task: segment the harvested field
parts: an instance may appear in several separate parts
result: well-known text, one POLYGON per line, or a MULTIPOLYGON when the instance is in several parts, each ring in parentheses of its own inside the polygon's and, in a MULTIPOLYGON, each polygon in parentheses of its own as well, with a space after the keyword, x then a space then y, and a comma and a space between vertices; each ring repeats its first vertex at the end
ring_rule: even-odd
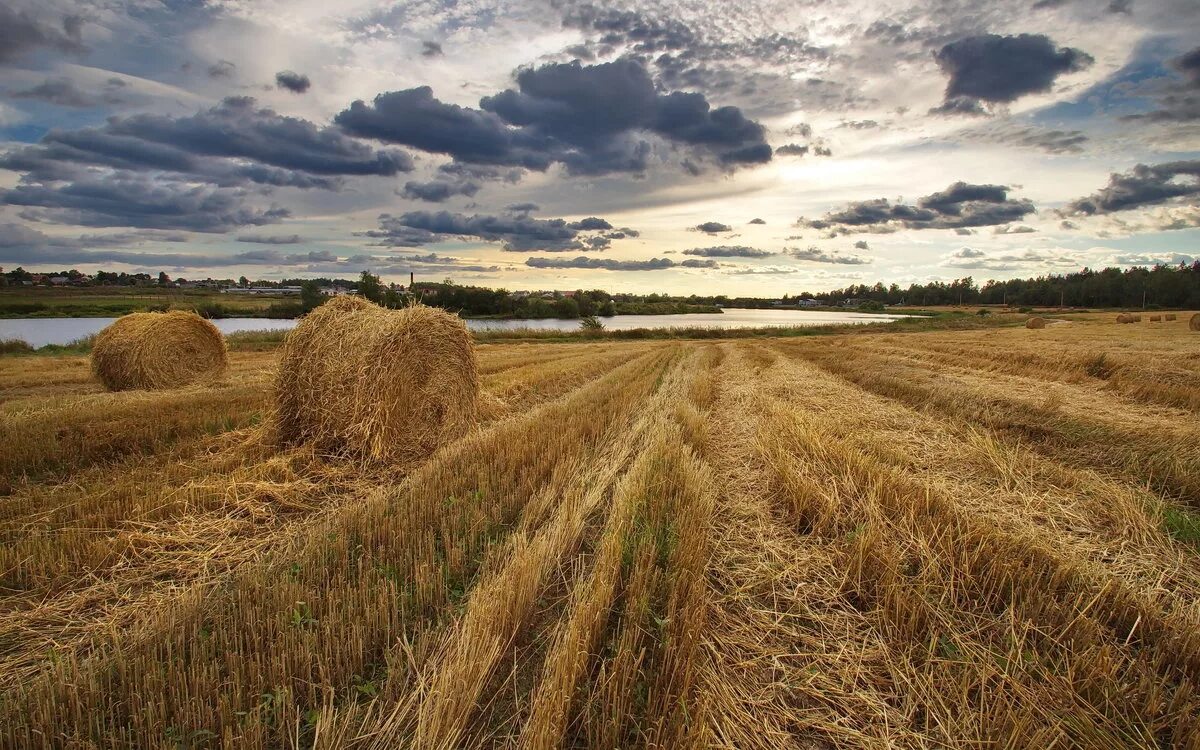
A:
POLYGON ((475 348, 480 407, 470 430, 444 438, 431 453, 362 463, 302 441, 281 448, 270 433, 280 351, 231 351, 228 371, 211 385, 108 394, 93 380, 85 357, 0 357, 0 747, 303 748, 1155 748, 1200 748, 1200 347, 1187 315, 1152 326, 1121 325, 1107 312, 1027 331, 1022 323, 970 331, 743 339, 480 345, 475 348))

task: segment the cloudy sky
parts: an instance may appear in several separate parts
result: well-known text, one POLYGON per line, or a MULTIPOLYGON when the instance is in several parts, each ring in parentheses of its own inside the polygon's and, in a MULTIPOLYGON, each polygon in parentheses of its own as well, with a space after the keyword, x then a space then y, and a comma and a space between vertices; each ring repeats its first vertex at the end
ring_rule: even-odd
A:
POLYGON ((861 283, 1025 276, 1094 266, 1187 261, 1200 255, 1200 14, 1194 0, 973 0, 804 2, 683 0, 592 4, 553 0, 348 0, 96 0, 0 0, 0 264, 6 267, 167 271, 185 277, 352 275, 367 268, 395 281, 408 277, 505 287, 778 295, 861 283))

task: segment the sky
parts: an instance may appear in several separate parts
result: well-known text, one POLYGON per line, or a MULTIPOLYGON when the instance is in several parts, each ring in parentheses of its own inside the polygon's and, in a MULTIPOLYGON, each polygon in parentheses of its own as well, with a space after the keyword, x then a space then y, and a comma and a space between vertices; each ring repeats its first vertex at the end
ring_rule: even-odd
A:
POLYGON ((597 4, 550 0, 383 1, 271 0, 0 0, 0 265, 6 268, 147 271, 188 278, 355 276, 366 269, 390 281, 425 280, 508 288, 778 296, 864 283, 1026 277, 1095 267, 1190 262, 1200 258, 1200 11, 1195 0, 975 0, 805 2, 684 0, 597 4))

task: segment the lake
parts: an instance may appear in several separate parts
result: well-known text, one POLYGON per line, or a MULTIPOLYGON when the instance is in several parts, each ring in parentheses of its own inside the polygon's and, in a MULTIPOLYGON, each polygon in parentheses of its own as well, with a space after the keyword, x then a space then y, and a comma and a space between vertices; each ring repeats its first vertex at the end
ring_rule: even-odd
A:
MULTIPOLYGON (((906 316, 849 312, 830 312, 758 309, 729 309, 722 313, 663 315, 625 315, 600 318, 606 328, 612 330, 624 330, 640 328, 699 327, 730 329, 755 327, 808 326, 835 324, 866 324, 892 321, 906 316)), ((0 340, 20 338, 36 348, 50 344, 65 344, 98 333, 116 318, 30 318, 26 319, 0 319, 0 340)), ((466 325, 473 330, 578 330, 579 320, 542 319, 538 320, 467 320, 466 325)), ((288 330, 298 322, 290 319, 228 318, 211 321, 224 333, 251 331, 288 330)))

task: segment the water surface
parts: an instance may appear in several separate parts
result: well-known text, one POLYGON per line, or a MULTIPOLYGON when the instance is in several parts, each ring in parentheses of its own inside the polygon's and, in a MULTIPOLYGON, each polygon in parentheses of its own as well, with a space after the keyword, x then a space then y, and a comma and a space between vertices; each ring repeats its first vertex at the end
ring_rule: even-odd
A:
MULTIPOLYGON (((606 329, 625 330, 641 328, 700 327, 726 329, 757 327, 808 326, 834 324, 861 324, 893 321, 905 316, 851 312, 800 311, 792 310, 729 309, 722 313, 663 315, 625 315, 600 318, 606 329)), ((90 318, 48 318, 0 319, 0 339, 21 339, 35 347, 51 344, 62 345, 98 333, 116 318, 90 318)), ((537 320, 467 320, 466 325, 473 330, 511 330, 515 329, 571 331, 579 328, 579 320, 541 319, 537 320)), ((224 333, 287 330, 295 326, 297 321, 292 319, 226 318, 211 321, 224 333)))

